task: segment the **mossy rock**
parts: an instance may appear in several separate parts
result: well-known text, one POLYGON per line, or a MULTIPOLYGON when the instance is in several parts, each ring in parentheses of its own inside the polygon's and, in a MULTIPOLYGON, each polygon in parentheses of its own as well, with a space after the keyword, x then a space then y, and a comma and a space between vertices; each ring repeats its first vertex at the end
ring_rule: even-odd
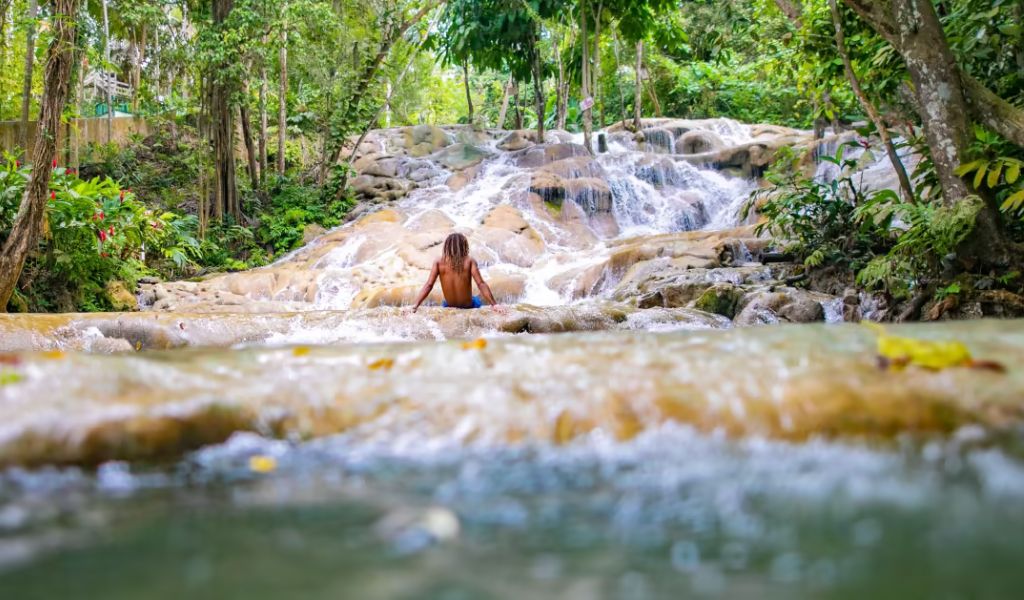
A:
POLYGON ((136 296, 130 292, 124 282, 118 281, 109 281, 105 287, 105 295, 114 310, 120 312, 138 310, 138 302, 136 296))
POLYGON ((722 283, 713 286, 704 291, 694 302, 694 308, 707 312, 724 316, 730 319, 734 317, 740 300, 744 293, 741 287, 732 284, 722 283))

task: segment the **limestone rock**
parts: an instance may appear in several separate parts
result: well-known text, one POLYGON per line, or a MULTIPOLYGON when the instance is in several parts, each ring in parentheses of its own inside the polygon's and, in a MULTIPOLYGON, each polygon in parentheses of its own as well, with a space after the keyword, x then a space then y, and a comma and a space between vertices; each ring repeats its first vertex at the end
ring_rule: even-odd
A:
POLYGON ((458 143, 447 147, 431 156, 431 159, 452 171, 460 171, 477 165, 490 155, 489 152, 479 147, 466 144, 458 143))
POLYGON ((128 290, 123 281, 109 281, 105 287, 105 296, 115 311, 131 311, 138 310, 138 301, 135 295, 128 290))
POLYGON ((405 128, 402 130, 403 146, 412 157, 420 157, 432 154, 443 148, 447 147, 451 142, 447 133, 439 127, 428 125, 419 125, 405 128))
POLYGON ((694 308, 707 312, 721 315, 731 319, 736 313, 737 306, 744 293, 741 287, 730 283, 720 283, 712 286, 703 292, 694 302, 694 308))

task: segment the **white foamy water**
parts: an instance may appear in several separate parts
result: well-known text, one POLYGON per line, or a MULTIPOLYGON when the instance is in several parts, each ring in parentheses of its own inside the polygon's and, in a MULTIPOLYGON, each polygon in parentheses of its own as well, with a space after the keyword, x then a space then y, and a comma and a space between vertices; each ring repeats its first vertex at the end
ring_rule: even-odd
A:
MULTIPOLYGON (((497 150, 495 139, 486 143, 490 157, 479 166, 479 172, 464 188, 454 191, 444 184, 449 172, 436 176, 391 205, 401 211, 409 225, 438 212, 450 219, 455 229, 468 232, 480 226, 486 216, 498 205, 513 205, 544 241, 545 252, 527 265, 498 261, 485 265, 485 276, 492 271, 522 275, 526 282, 521 302, 542 306, 573 303, 572 286, 551 287, 552 280, 564 280, 569 274, 607 258, 607 243, 619 239, 701 229, 722 229, 737 225, 737 213, 753 188, 754 182, 690 164, 667 153, 642 152, 619 139, 609 141, 609 152, 597 155, 592 167, 581 176, 597 175, 611 190, 612 203, 609 217, 601 217, 591 199, 581 198, 583 212, 611 222, 603 227, 591 226, 595 241, 582 249, 576 235, 548 217, 537 213, 526 199, 535 168, 518 166, 519 154, 497 150)), ((377 248, 367 256, 360 256, 361 238, 355 234, 319 260, 314 267, 322 270, 315 305, 323 309, 347 309, 368 280, 373 282, 375 273, 387 271, 397 246, 377 248)), ((751 140, 750 127, 730 120, 713 120, 704 124, 731 145, 751 140)), ((577 133, 572 140, 582 143, 582 135, 577 133)))

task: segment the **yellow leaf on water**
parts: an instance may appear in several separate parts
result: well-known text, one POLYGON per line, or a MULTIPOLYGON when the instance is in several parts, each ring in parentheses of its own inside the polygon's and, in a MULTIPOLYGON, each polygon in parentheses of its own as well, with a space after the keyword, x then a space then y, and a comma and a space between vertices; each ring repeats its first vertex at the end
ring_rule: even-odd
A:
POLYGON ((23 374, 13 371, 0 371, 0 387, 20 382, 25 379, 23 374))
POLYGON ((371 370, 390 370, 394 365, 394 359, 390 358, 381 358, 369 364, 368 367, 371 370))
POLYGON ((42 357, 46 359, 53 360, 59 360, 64 359, 66 355, 63 351, 57 350, 52 350, 50 351, 46 351, 42 353, 42 357))
POLYGON ((293 356, 300 357, 308 355, 310 352, 310 348, 305 346, 297 346, 292 349, 293 356))
POLYGON ((254 472, 259 473, 269 473, 273 471, 277 468, 277 463, 275 458, 263 455, 256 455, 249 458, 249 469, 254 472))
POLYGON ((908 365, 912 365, 933 370, 940 370, 952 367, 969 366, 973 363, 969 349, 962 343, 955 340, 935 341, 896 336, 887 333, 885 329, 878 324, 867 324, 878 333, 877 344, 877 354, 896 370, 908 365))
POLYGON ((483 350, 487 345, 487 340, 483 338, 479 338, 472 341, 466 342, 462 344, 462 350, 483 350))

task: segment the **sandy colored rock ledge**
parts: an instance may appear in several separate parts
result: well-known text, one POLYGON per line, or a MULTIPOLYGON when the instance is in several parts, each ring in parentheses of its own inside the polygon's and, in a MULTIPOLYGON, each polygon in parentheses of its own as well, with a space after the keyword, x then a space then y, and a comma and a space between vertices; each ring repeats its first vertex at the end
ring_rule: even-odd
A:
POLYGON ((704 432, 800 441, 818 438, 887 442, 899 437, 949 436, 965 427, 994 435, 1020 427, 1024 421, 1024 321, 977 321, 948 324, 893 327, 897 334, 963 340, 979 359, 999 360, 1009 367, 1006 373, 970 369, 881 371, 876 363, 874 335, 861 326, 793 326, 656 334, 642 332, 513 337, 472 344, 460 342, 358 345, 163 352, 104 356, 76 353, 27 353, 5 357, 4 371, 18 373, 17 380, 0 387, 0 465, 93 464, 112 459, 145 460, 174 457, 203 445, 220 442, 239 429, 298 439, 342 433, 378 441, 394 438, 502 445, 524 442, 564 444, 598 430, 623 440, 666 422, 686 424, 704 432))

